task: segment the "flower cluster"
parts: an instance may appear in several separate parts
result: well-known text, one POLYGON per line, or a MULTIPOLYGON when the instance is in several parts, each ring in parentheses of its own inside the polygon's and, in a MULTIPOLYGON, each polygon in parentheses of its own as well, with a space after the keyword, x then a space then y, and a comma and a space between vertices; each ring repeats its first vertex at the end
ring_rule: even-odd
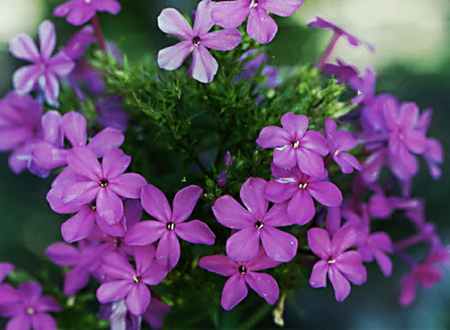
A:
POLYGON ((418 284, 427 289, 443 277, 439 265, 450 262, 449 250, 440 241, 433 224, 425 219, 425 202, 412 195, 412 180, 419 170, 418 156, 422 154, 433 178, 438 180, 444 151, 438 141, 427 136, 432 110, 421 112, 415 103, 399 101, 394 95, 375 93, 376 74, 369 68, 362 77, 356 68, 339 59, 336 64, 330 63, 330 55, 338 39, 344 36, 351 45, 374 48, 319 16, 308 26, 334 30, 333 38, 314 70, 333 77, 328 82, 337 98, 347 85, 358 95, 346 103, 352 115, 344 116, 325 98, 303 104, 298 90, 299 71, 284 75, 270 64, 263 45, 273 40, 279 28, 270 14, 287 18, 303 5, 303 0, 273 0, 199 1, 191 27, 190 20, 174 8, 163 9, 157 19, 159 29, 182 40, 158 52, 154 75, 132 68, 114 44, 104 41, 97 12, 120 13, 121 5, 115 0, 70 0, 55 8, 53 15, 81 28, 54 57, 56 41, 54 24, 47 20, 39 26, 39 50, 29 35, 19 35, 10 42, 11 55, 33 63, 18 69, 13 76, 13 90, 0 100, 0 151, 10 152, 9 165, 16 174, 26 169, 42 178, 54 175, 46 199, 52 211, 68 216, 61 226, 62 240, 47 247, 46 256, 65 271, 58 302, 37 282, 22 281, 16 289, 3 281, 14 266, 0 262, 0 317, 9 318, 6 329, 57 329, 57 321, 47 312, 57 312, 77 302, 76 297, 96 297, 100 317, 109 321, 112 329, 140 329, 142 319, 155 328, 162 328, 164 315, 187 306, 194 290, 205 290, 210 306, 231 310, 248 297, 248 286, 269 304, 282 303, 287 292, 307 277, 312 288, 326 287, 328 278, 340 303, 349 296, 352 284, 361 285, 367 281, 366 263, 375 261, 386 277, 393 272, 392 254, 406 261, 411 267, 400 283, 400 304, 407 305, 414 301, 418 284), (379 230, 377 224, 390 218, 395 212, 411 223, 415 231, 394 242, 388 230, 379 230), (417 243, 428 244, 427 256, 417 260, 408 250, 417 243), (187 76, 175 71, 193 54, 187 76), (220 59, 233 64, 223 68, 229 76, 218 75, 220 59), (227 277, 219 298, 220 279, 204 270, 227 277), (168 178, 183 173, 176 187, 168 178), (215 50, 230 51, 232 55, 215 55, 215 50), (159 144, 163 135, 162 149, 147 149, 159 144), (92 61, 91 48, 100 48, 92 61), (247 20, 246 33, 239 27, 247 20), (296 104, 291 109, 279 105, 296 104), (95 287, 95 295, 85 293, 95 287))

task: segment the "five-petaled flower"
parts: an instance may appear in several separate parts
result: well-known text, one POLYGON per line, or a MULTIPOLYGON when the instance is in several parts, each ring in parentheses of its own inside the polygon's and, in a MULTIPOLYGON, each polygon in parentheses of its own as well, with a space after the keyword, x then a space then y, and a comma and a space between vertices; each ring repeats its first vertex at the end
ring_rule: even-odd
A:
POLYGON ((38 85, 40 90, 44 93, 44 97, 48 104, 58 107, 59 84, 58 77, 64 77, 68 75, 74 67, 74 62, 62 51, 51 57, 55 47, 56 39, 54 24, 47 20, 40 24, 39 31, 40 50, 39 52, 33 40, 27 35, 23 34, 17 35, 10 43, 10 51, 15 57, 32 62, 34 64, 17 69, 13 75, 13 82, 15 90, 19 93, 29 93, 38 85))
POLYGON ((236 29, 227 29, 211 32, 209 32, 214 23, 211 17, 211 12, 214 5, 210 0, 204 0, 199 3, 196 11, 195 18, 194 27, 192 28, 183 16, 176 10, 172 8, 165 8, 158 17, 158 26, 163 32, 177 36, 183 40, 175 45, 163 49, 159 51, 157 59, 159 67, 166 70, 177 70, 192 51, 193 56, 190 68, 190 72, 193 78, 203 83, 208 83, 212 81, 218 69, 218 63, 206 48, 218 50, 230 50, 234 48, 240 43, 242 38, 240 32, 236 29))
POLYGON ((67 2, 56 7, 53 13, 54 16, 58 17, 62 17, 67 16, 67 21, 74 25, 81 25, 87 22, 94 17, 97 11, 106 11, 114 15, 118 13, 121 9, 120 3, 115 0, 71 0, 67 2))

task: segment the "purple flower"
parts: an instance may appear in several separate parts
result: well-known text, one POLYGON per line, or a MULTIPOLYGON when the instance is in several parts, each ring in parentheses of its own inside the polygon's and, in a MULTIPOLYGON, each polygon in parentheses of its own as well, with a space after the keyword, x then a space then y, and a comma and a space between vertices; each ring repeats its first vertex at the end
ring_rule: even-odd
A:
POLYGON ((79 290, 85 287, 89 283, 90 275, 99 276, 100 261, 101 257, 106 251, 105 247, 83 243, 77 248, 71 245, 61 242, 56 242, 48 247, 45 252, 46 256, 55 264, 66 267, 73 267, 66 273, 65 277, 63 291, 66 296, 72 296, 79 290))
POLYGON ((12 264, 4 262, 0 262, 0 284, 1 284, 8 274, 14 270, 14 266, 12 264))
POLYGON ((448 249, 443 247, 431 252, 429 256, 419 264, 414 265, 410 273, 402 277, 400 284, 401 291, 399 301, 402 306, 410 305, 414 302, 416 295, 418 286, 420 285, 425 289, 429 289, 443 278, 443 271, 436 266, 439 264, 448 264, 450 257, 448 249))
POLYGON ((26 282, 20 284, 17 290, 16 299, 15 301, 4 305, 0 305, 0 315, 3 317, 11 317, 11 318, 6 325, 6 330, 28 330, 32 328, 38 330, 57 330, 57 324, 54 318, 46 312, 55 312, 60 311, 61 307, 57 301, 53 297, 46 295, 42 295, 42 286, 38 283, 26 282))
POLYGON ((53 23, 47 20, 41 23, 39 27, 40 53, 31 38, 27 35, 21 34, 15 37, 10 43, 10 51, 15 57, 32 62, 34 64, 17 69, 13 75, 13 82, 15 90, 20 93, 27 93, 34 89, 37 84, 42 92, 43 91, 45 99, 49 105, 58 107, 59 82, 57 77, 64 77, 68 75, 74 67, 74 63, 64 52, 60 52, 51 58, 56 42, 56 38, 55 29, 53 23))
POLYGON ((67 21, 74 25, 81 25, 85 23, 91 19, 95 16, 97 11, 106 11, 114 15, 118 13, 121 9, 120 3, 115 0, 71 0, 67 2, 56 7, 53 13, 54 16, 58 17, 62 17, 67 16, 67 21))
POLYGON ((268 182, 264 189, 264 194, 267 199, 275 203, 282 203, 288 200, 287 212, 292 222, 301 225, 308 223, 315 216, 315 208, 313 198, 322 204, 329 207, 340 206, 343 198, 339 188, 331 182, 323 181, 328 175, 325 170, 320 177, 312 177, 302 173, 297 167, 289 170, 284 170, 272 164, 272 172, 276 179, 268 182))
POLYGON ((340 302, 346 299, 350 293, 350 286, 349 281, 357 285, 363 284, 366 280, 367 275, 366 270, 362 263, 362 257, 357 251, 345 251, 349 248, 355 245, 358 231, 351 225, 342 226, 331 238, 329 234, 325 229, 319 228, 310 228, 307 233, 309 246, 314 254, 320 257, 322 260, 318 261, 313 267, 310 279, 310 285, 315 288, 327 286, 326 280, 327 274, 335 291, 336 300, 340 302))
POLYGON ((338 37, 343 36, 345 36, 350 44, 353 46, 358 46, 363 45, 367 47, 368 49, 373 51, 373 47, 370 45, 364 42, 347 32, 338 26, 320 17, 316 17, 316 20, 309 23, 308 26, 311 27, 315 28, 332 29, 334 32, 338 37))
POLYGON ((197 9, 195 17, 194 27, 192 28, 183 16, 176 10, 172 8, 164 9, 158 17, 158 26, 165 33, 174 35, 184 40, 172 46, 163 49, 159 51, 157 59, 159 67, 166 70, 177 70, 192 51, 193 54, 190 70, 193 78, 203 83, 207 83, 211 82, 218 69, 218 63, 206 48, 221 50, 230 50, 236 47, 241 41, 241 33, 236 29, 225 29, 208 33, 214 24, 211 18, 211 12, 214 5, 210 0, 204 0, 199 3, 197 9))
POLYGON ((143 246, 151 244, 159 240, 156 252, 156 257, 157 261, 164 265, 170 270, 177 264, 180 256, 180 247, 179 238, 195 244, 205 244, 210 245, 214 244, 215 236, 206 224, 198 220, 184 222, 191 214, 202 191, 200 187, 192 185, 180 190, 174 197, 172 210, 170 207, 168 200, 162 192, 151 184, 149 184, 142 189, 141 200, 142 205, 145 211, 158 221, 145 221, 135 224, 128 232, 125 237, 125 244, 143 246))
POLYGON ((108 281, 102 284, 97 291, 97 298, 102 303, 107 303, 113 301, 119 301, 125 298, 125 305, 131 313, 138 316, 143 314, 149 305, 151 300, 151 294, 147 285, 157 285, 164 279, 167 273, 164 267, 160 267, 154 258, 154 249, 152 245, 147 247, 135 247, 133 253, 136 265, 135 269, 125 257, 117 253, 111 252, 102 258, 102 269, 108 281))
POLYGON ((147 309, 142 316, 142 317, 151 327, 155 329, 159 329, 163 327, 164 315, 169 314, 173 308, 168 305, 154 298, 153 298, 150 303, 147 309))
POLYGON ((362 169, 360 163, 353 155, 343 152, 354 148, 357 144, 356 140, 349 132, 343 131, 337 131, 337 125, 335 121, 330 118, 326 118, 325 123, 325 136, 330 154, 333 159, 340 167, 342 172, 346 174, 353 172, 353 168, 359 171, 362 169))
MULTIPOLYGON (((68 140, 73 147, 81 147, 85 146, 94 152, 97 157, 103 157, 107 151, 117 148, 123 143, 124 137, 119 130, 111 128, 107 128, 101 131, 97 134, 87 143, 87 123, 86 119, 82 114, 75 112, 68 112, 61 118, 60 123, 63 136, 68 140)), ((55 144, 47 140, 37 144, 32 153, 34 161, 43 169, 50 170, 67 165, 67 156, 68 150, 63 147, 62 143, 55 144)))
POLYGON ((349 82, 353 77, 357 77, 358 76, 358 72, 356 67, 347 64, 343 61, 339 59, 337 59, 337 65, 329 63, 326 63, 322 65, 321 69, 324 74, 331 76, 335 76, 338 81, 339 84, 346 82, 349 82))
POLYGON ((99 115, 98 120, 99 124, 103 127, 109 127, 114 128, 122 132, 126 131, 128 124, 128 117, 126 111, 124 110, 124 106, 123 99, 119 96, 113 95, 105 98, 103 101, 96 104, 96 109, 99 115))
POLYGON ((223 196, 217 199, 213 205, 212 209, 217 220, 223 225, 237 231, 227 240, 226 247, 227 255, 232 259, 238 261, 248 261, 252 259, 257 255, 261 241, 264 250, 271 259, 281 262, 287 262, 293 259, 297 252, 298 243, 296 238, 292 235, 274 227, 291 225, 292 223, 286 212, 286 204, 279 204, 275 205, 268 211, 269 202, 264 195, 265 180, 258 178, 249 178, 242 186, 240 193, 241 199, 246 207, 246 209, 241 206, 234 198, 228 195, 223 196))
POLYGON ((67 153, 67 161, 70 168, 73 172, 79 176, 79 181, 70 183, 65 187, 62 197, 63 203, 70 205, 81 205, 95 202, 95 206, 99 216, 103 218, 108 224, 117 224, 120 220, 123 214, 123 202, 121 197, 126 198, 135 199, 139 198, 142 187, 146 184, 146 180, 140 175, 135 173, 124 173, 131 161, 131 157, 124 154, 122 150, 118 149, 110 149, 104 156, 100 165, 94 152, 90 149, 86 147, 75 147, 67 153))
POLYGON ((218 274, 229 277, 223 288, 221 302, 222 307, 226 310, 230 310, 233 308, 247 296, 248 292, 247 284, 271 305, 275 303, 278 299, 279 293, 279 289, 276 281, 271 275, 263 273, 257 273, 259 270, 276 267, 279 263, 270 258, 265 254, 263 249, 260 249, 258 253, 252 260, 244 262, 238 262, 224 255, 219 255, 207 256, 200 259, 199 263, 199 267, 218 274))
POLYGON ((276 22, 269 16, 268 12, 272 13, 279 16, 286 17, 290 16, 303 4, 303 0, 239 0, 235 1, 222 1, 215 4, 212 14, 213 19, 216 24, 225 28, 236 28, 242 24, 248 16, 247 29, 247 34, 255 40, 261 43, 267 43, 273 40, 277 32, 278 28, 276 22))
POLYGON ((72 37, 67 43, 64 49, 65 54, 70 58, 74 60, 80 59, 84 54, 87 47, 97 39, 95 39, 94 30, 91 25, 86 25, 76 33, 72 37))
POLYGON ((351 77, 347 80, 350 86, 357 91, 358 95, 351 100, 352 103, 356 105, 362 104, 364 105, 368 105, 373 102, 375 97, 376 73, 367 67, 366 72, 364 77, 359 77, 357 74, 351 77))
POLYGON ((303 115, 295 115, 292 113, 287 113, 281 117, 282 128, 275 126, 264 127, 260 133, 256 142, 261 148, 275 148, 273 157, 273 161, 276 166, 289 169, 298 165, 299 169, 305 174, 317 177, 322 176, 324 171, 324 163, 322 157, 328 154, 328 150, 325 138, 319 133, 313 130, 307 131, 308 123, 308 118, 303 115))

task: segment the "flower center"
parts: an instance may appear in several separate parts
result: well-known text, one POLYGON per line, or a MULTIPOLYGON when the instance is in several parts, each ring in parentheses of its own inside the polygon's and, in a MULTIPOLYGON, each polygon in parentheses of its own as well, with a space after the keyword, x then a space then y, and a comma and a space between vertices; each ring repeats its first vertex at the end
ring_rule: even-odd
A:
POLYGON ((330 265, 335 263, 337 261, 333 259, 331 259, 326 262, 330 265))
POLYGON ((96 204, 94 200, 93 203, 92 201, 89 205, 89 208, 93 211, 97 210, 96 209, 96 204))
POLYGON ((296 149, 297 148, 299 147, 300 142, 298 141, 293 141, 291 144, 292 148, 296 149))
POLYGON ((259 0, 252 0, 251 5, 250 3, 250 8, 253 8, 258 6, 259 0))
POLYGON ((195 36, 192 40, 192 41, 195 46, 199 46, 201 42, 201 40, 199 36, 195 36))
POLYGON ((304 190, 305 189, 307 188, 308 184, 309 183, 304 182, 300 182, 298 186, 299 188, 304 190))
POLYGON ((142 278, 140 276, 136 275, 134 277, 133 275, 133 280, 136 284, 141 282, 142 280, 142 278))
POLYGON ((116 248, 120 247, 122 242, 120 238, 116 238, 114 241, 114 245, 116 248))
POLYGON ((260 220, 258 220, 255 224, 255 226, 258 230, 263 228, 264 227, 264 223, 260 220))
POLYGON ((35 313, 35 309, 31 307, 30 307, 26 309, 26 313, 30 315, 36 314, 35 313))
POLYGON ((247 271, 246 267, 244 265, 240 265, 238 269, 238 270, 241 274, 245 274, 247 271))
POLYGON ((333 155, 336 157, 337 156, 340 154, 340 150, 336 150, 333 155))
POLYGON ((87 4, 91 3, 91 0, 84 0, 86 4, 87 2, 87 4))
POLYGON ((173 231, 175 228, 175 223, 173 222, 168 222, 166 226, 166 227, 169 231, 173 231))
POLYGON ((104 188, 108 186, 108 180, 106 179, 102 179, 99 181, 99 185, 103 188, 104 188))

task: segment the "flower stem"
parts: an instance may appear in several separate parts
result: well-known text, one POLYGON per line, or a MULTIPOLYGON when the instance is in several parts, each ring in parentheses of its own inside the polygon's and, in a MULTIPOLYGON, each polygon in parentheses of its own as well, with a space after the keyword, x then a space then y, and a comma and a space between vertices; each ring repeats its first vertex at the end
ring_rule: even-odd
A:
POLYGON ((338 40, 342 34, 340 33, 335 32, 333 37, 324 53, 323 54, 321 58, 318 62, 316 66, 319 68, 322 68, 329 58, 338 40))
POLYGON ((91 22, 93 26, 94 30, 94 33, 100 48, 101 49, 106 52, 107 52, 107 48, 105 40, 103 36, 100 24, 99 19, 97 14, 95 14, 92 19, 91 22))

